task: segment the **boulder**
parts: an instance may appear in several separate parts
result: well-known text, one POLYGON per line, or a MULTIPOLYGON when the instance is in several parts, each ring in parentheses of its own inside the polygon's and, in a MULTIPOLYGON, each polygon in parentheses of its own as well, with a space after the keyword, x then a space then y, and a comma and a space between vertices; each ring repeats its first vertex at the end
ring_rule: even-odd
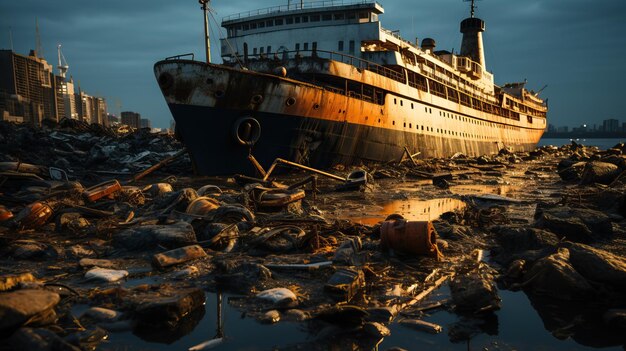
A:
POLYGON ((21 260, 44 260, 55 259, 59 257, 59 252, 54 246, 43 243, 41 243, 31 240, 17 240, 10 246, 11 255, 14 259, 21 260))
POLYGON ((561 164, 559 164, 558 171, 560 178, 564 181, 580 181, 582 177, 583 171, 586 164, 585 162, 576 162, 567 167, 561 168, 561 164))
POLYGON ((586 164, 583 170, 581 177, 581 184, 592 184, 596 183, 605 184, 609 184, 614 181, 621 172, 618 166, 610 163, 594 161, 586 164))
POLYGON ((169 225, 149 225, 131 228, 124 231, 114 236, 113 245, 118 248, 124 248, 130 250, 138 250, 153 249, 159 246, 171 248, 176 248, 185 246, 196 243, 196 236, 193 228, 189 223, 183 222, 179 222, 169 225))
POLYGON ((135 297, 131 300, 131 304, 134 305, 135 318, 140 324, 145 325, 164 326, 173 327, 177 325, 188 315, 197 309, 204 308, 205 299, 205 295, 203 290, 199 288, 193 288, 178 290, 164 288, 155 293, 141 294, 135 297))
MULTIPOLYGON (((529 251, 541 250, 554 248, 559 241, 558 237, 553 233, 542 229, 523 227, 504 226, 494 228, 492 231, 497 234, 496 239, 499 245, 497 248, 495 257, 498 262, 507 263, 515 259, 529 251)), ((552 250, 544 250, 549 253, 552 250)))
POLYGON ((154 266, 161 269, 172 266, 184 263, 193 260, 207 257, 207 255, 203 248, 198 245, 191 245, 161 253, 154 255, 152 261, 154 266))
POLYGON ((530 293, 562 300, 584 300, 594 295, 594 289, 581 274, 576 271, 569 261, 570 255, 568 249, 561 249, 556 253, 539 260, 528 270, 524 276, 524 283, 522 284, 530 293))
POLYGON ((60 302, 60 295, 46 290, 31 290, 29 289, 0 294, 0 335, 12 331, 24 325, 28 325, 39 326, 49 324, 56 320, 56 314, 53 308, 60 302))
POLYGON ((453 302, 456 306, 457 311, 472 313, 481 313, 500 309, 501 299, 499 298, 493 275, 486 271, 475 270, 468 273, 456 276, 449 284, 453 302))
POLYGON ((603 250, 582 244, 568 242, 563 245, 569 250, 570 256, 569 260, 576 271, 589 280, 600 282, 622 288, 626 288, 626 259, 622 257, 603 250))
POLYGON ((538 208, 535 214, 536 223, 536 227, 550 230, 562 238, 578 242, 589 243, 593 241, 611 236, 613 233, 613 227, 610 217, 601 212, 593 210, 580 208, 560 207, 544 209, 538 208))

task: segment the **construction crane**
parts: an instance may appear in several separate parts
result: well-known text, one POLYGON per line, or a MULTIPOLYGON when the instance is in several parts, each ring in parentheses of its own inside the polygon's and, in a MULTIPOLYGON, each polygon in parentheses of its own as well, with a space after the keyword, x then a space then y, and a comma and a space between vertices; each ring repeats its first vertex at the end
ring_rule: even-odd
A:
POLYGON ((57 48, 58 48, 58 65, 57 67, 59 72, 59 76, 65 79, 66 75, 67 70, 68 72, 69 66, 61 50, 61 44, 59 44, 57 48))

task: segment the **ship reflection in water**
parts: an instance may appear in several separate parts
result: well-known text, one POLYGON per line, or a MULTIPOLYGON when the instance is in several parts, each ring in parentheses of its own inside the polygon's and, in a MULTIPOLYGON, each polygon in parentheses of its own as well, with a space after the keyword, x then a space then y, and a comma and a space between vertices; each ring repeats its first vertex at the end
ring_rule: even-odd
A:
POLYGON ((354 222, 367 225, 373 225, 378 223, 383 220, 388 216, 392 214, 399 214, 408 220, 417 221, 430 221, 438 219, 442 214, 447 212, 461 210, 465 208, 466 204, 461 200, 453 198, 435 198, 437 199, 426 200, 412 199, 394 200, 370 211, 366 209, 364 214, 360 214, 356 213, 345 218, 354 222))

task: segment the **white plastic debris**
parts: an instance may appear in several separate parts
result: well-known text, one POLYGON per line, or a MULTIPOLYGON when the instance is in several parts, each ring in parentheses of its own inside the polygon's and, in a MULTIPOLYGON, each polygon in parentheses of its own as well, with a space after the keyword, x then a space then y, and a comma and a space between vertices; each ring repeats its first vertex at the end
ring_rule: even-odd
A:
POLYGON ((204 342, 197 345, 189 348, 188 350, 191 351, 198 351, 207 350, 215 347, 223 343, 224 342, 224 338, 216 338, 204 342))
POLYGON ((257 298, 269 301, 275 304, 280 304, 292 302, 296 301, 297 299, 296 295, 290 290, 286 288, 275 288, 267 290, 261 292, 256 295, 257 298))
POLYGON ((122 270, 117 270, 107 269, 96 267, 85 273, 85 278, 89 280, 99 280, 109 282, 114 282, 122 279, 129 275, 128 271, 122 270))

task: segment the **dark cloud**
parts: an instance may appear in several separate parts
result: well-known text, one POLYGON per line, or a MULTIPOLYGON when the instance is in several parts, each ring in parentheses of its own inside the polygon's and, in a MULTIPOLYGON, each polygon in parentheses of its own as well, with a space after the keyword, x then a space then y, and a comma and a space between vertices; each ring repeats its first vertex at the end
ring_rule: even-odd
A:
MULTIPOLYGON (((190 52, 202 55, 202 17, 197 0, 161 0, 53 1, 21 0, 0 2, 0 47, 9 48, 9 26, 12 30, 15 51, 26 53, 35 46, 35 18, 38 19, 45 56, 51 62, 56 63, 56 44, 61 43, 70 66, 70 72, 87 92, 106 96, 111 111, 116 112, 116 100, 120 100, 123 110, 135 110, 152 119, 157 126, 167 126, 171 117, 155 82, 152 70, 154 62, 171 55, 190 52)), ((478 3, 477 15, 487 22, 485 37, 487 67, 495 74, 497 84, 528 79, 530 88, 538 89, 544 84, 550 84, 543 95, 550 98, 550 123, 560 125, 593 124, 607 118, 621 118, 621 96, 626 92, 621 81, 626 75, 624 38, 626 34, 626 0, 533 0, 519 1, 485 0, 478 3)), ((384 27, 400 31, 407 40, 428 37, 436 38, 439 48, 459 50, 460 44, 459 22, 469 14, 469 5, 458 0, 379 0, 386 9, 381 19, 384 27)), ((281 4, 287 1, 255 2, 239 0, 213 0, 217 20, 228 14, 281 4)), ((217 42, 214 38, 213 55, 218 58, 217 42)))

